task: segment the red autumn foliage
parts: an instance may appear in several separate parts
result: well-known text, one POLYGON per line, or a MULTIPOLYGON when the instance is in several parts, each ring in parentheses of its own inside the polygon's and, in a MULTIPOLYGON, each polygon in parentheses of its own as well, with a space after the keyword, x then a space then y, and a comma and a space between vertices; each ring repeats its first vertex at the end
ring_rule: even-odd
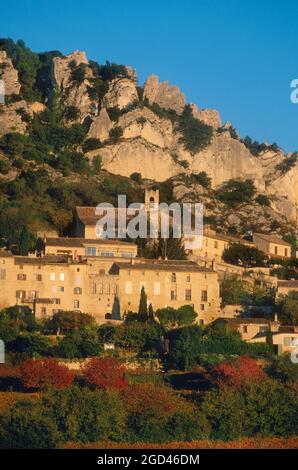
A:
POLYGON ((29 389, 33 388, 38 389, 44 389, 50 387, 61 389, 70 386, 73 382, 76 374, 72 371, 70 371, 66 365, 59 363, 57 360, 50 358, 44 359, 29 359, 23 362, 20 367, 21 375, 21 380, 24 387, 29 389))
POLYGON ((145 410, 151 410, 152 412, 161 416, 166 415, 170 415, 182 409, 182 402, 177 395, 176 396, 170 388, 160 384, 146 383, 132 383, 122 393, 123 404, 129 413, 141 413, 145 410))
POLYGON ((213 382, 220 387, 226 385, 233 386, 237 388, 241 388, 245 383, 252 382, 258 382, 266 380, 267 376, 256 360, 252 358, 244 356, 242 356, 237 359, 232 361, 226 361, 221 363, 214 367, 211 376, 213 382))
POLYGON ((86 364, 82 369, 82 373, 84 381, 89 385, 104 389, 111 389, 122 390, 126 388, 128 384, 128 382, 125 376, 125 368, 117 359, 113 358, 104 358, 92 357, 86 364))

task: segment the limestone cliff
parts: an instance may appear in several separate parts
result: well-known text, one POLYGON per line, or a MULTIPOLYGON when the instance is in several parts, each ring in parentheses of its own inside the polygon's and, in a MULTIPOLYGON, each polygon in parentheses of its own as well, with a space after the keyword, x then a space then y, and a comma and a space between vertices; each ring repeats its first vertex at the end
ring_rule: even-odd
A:
MULTIPOLYGON (((85 52, 76 51, 66 56, 57 56, 52 59, 51 75, 52 92, 57 90, 63 107, 73 107, 79 110, 79 122, 88 125, 87 139, 99 139, 101 146, 85 154, 92 160, 95 154, 101 156, 104 170, 127 177, 138 171, 144 178, 161 182, 182 174, 188 175, 206 172, 211 179, 213 189, 230 179, 253 179, 259 193, 268 194, 271 198, 272 210, 293 221, 296 216, 296 208, 298 204, 298 161, 294 161, 286 170, 279 170, 288 157, 276 147, 264 144, 255 149, 242 140, 229 122, 223 126, 218 110, 200 109, 195 103, 189 106, 193 118, 204 126, 207 134, 211 136, 206 145, 194 149, 186 144, 181 123, 186 109, 186 98, 179 88, 166 82, 160 82, 156 75, 149 76, 143 87, 138 86, 136 72, 129 67, 109 65, 105 68, 88 61, 85 52)), ((33 113, 41 111, 51 103, 49 95, 42 103, 27 103, 23 98, 18 72, 4 51, 0 51, 0 77, 5 81, 7 100, 6 105, 0 105, 0 136, 9 132, 28 133, 28 118, 32 117, 33 113)), ((199 185, 193 192, 200 196, 199 185)), ((269 217, 267 212, 259 217, 269 217)), ((186 189, 180 185, 180 193, 186 189)))

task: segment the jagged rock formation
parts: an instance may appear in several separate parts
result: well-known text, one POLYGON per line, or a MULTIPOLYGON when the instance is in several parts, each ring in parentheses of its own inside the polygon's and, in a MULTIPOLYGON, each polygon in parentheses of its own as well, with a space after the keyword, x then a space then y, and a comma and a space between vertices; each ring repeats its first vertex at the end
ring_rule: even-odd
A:
POLYGON ((106 108, 102 108, 97 117, 95 117, 90 126, 89 132, 88 133, 88 137, 93 138, 97 138, 101 140, 99 141, 104 141, 108 139, 109 135, 109 132, 112 126, 112 123, 106 110, 106 108))
POLYGON ((123 78, 117 78, 110 82, 108 91, 104 97, 103 101, 103 105, 108 108, 118 107, 118 108, 122 109, 135 102, 138 101, 138 96, 137 89, 135 83, 133 79, 123 78))
POLYGON ((11 59, 7 57, 6 51, 0 51, 0 78, 4 81, 5 87, 5 94, 8 96, 13 95, 11 94, 19 95, 21 87, 18 78, 18 72, 13 66, 11 59))
POLYGON ((179 114, 181 114, 183 110, 186 103, 184 94, 180 92, 179 88, 176 86, 172 86, 166 81, 159 83, 158 77, 155 75, 150 75, 147 80, 144 87, 144 98, 146 98, 150 104, 154 103, 158 104, 162 108, 175 110, 179 114))
POLYGON ((55 57, 53 60, 53 73, 55 85, 61 94, 61 98, 66 106, 73 106, 79 109, 82 122, 88 115, 96 116, 98 111, 98 103, 90 98, 88 91, 88 87, 92 86, 92 80, 94 77, 93 72, 86 57, 85 52, 76 51, 64 57, 55 57), (81 65, 84 66, 85 77, 81 84, 72 79, 74 68, 81 65))
POLYGON ((10 58, 8 58, 5 51, 0 51, 0 79, 4 81, 5 100, 6 104, 0 106, 0 136, 10 132, 14 132, 25 133, 28 124, 23 119, 24 113, 30 113, 29 107, 26 101, 22 100, 19 95, 20 95, 21 85, 18 76, 18 72, 14 67, 10 58), (15 100, 10 100, 12 96, 15 100))

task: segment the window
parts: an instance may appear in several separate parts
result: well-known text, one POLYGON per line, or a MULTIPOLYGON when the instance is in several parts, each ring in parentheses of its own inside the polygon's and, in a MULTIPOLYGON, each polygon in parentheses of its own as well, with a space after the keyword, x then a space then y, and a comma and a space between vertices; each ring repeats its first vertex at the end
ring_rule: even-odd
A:
POLYGON ((118 295, 119 291, 119 287, 118 284, 115 284, 113 290, 115 295, 118 295))
POLYGON ((74 300, 74 307, 75 309, 79 309, 80 308, 80 304, 79 300, 74 300))
POLYGON ((245 324, 243 327, 243 333, 247 334, 248 332, 248 328, 245 324))
POLYGON ((175 290, 171 290, 171 300, 177 300, 177 291, 175 290))
POLYGON ((99 283, 98 288, 98 292, 99 294, 103 294, 103 283, 99 283))
POLYGON ((191 299, 191 289, 186 289, 185 292, 185 299, 186 301, 190 301, 191 299))
POLYGON ((79 287, 75 287, 74 290, 74 294, 82 294, 82 289, 79 287))
POLYGON ((187 275, 186 278, 186 282, 190 283, 191 282, 191 278, 190 275, 187 275))
POLYGON ((6 278, 6 269, 0 269, 0 280, 5 280, 6 278))
POLYGON ((96 256, 96 247, 86 247, 85 252, 87 257, 88 256, 96 256))
POLYGON ((208 294, 207 290, 202 290, 201 293, 201 301, 203 302, 207 302, 208 300, 208 294))
POLYGON ((36 299, 38 296, 38 292, 34 290, 32 291, 30 291, 29 295, 30 299, 36 299))
POLYGON ((291 347, 296 347, 298 342, 296 337, 285 337, 283 341, 284 345, 284 346, 291 347))
POLYGON ((175 283, 176 281, 176 273, 172 273, 171 276, 171 282, 175 283))
POLYGON ((262 333, 266 333, 268 330, 268 326, 260 326, 259 328, 259 332, 262 333))
POLYGON ((50 273, 50 279, 51 281, 55 281, 55 273, 50 273))
POLYGON ((106 252, 102 252, 101 251, 100 256, 107 257, 114 257, 114 252, 104 251, 106 252))
POLYGON ((200 307, 201 311, 204 311, 205 309, 205 305, 203 304, 202 303, 200 307))
POLYGON ((121 252, 121 257, 128 258, 132 258, 134 256, 132 252, 121 252))
POLYGON ((201 319, 199 320, 199 324, 203 326, 204 325, 204 321, 205 320, 201 319))
POLYGON ((26 291, 21 290, 17 290, 16 293, 16 298, 19 299, 24 299, 26 296, 26 291))
POLYGON ((160 283, 158 282, 154 282, 154 295, 160 295, 160 283))
POLYGON ((42 317, 46 316, 46 309, 47 308, 43 307, 41 309, 41 316, 44 316, 42 317))
POLYGON ((61 292, 64 292, 64 286, 59 286, 59 289, 57 289, 61 292))
POLYGON ((35 274, 35 279, 36 281, 41 282, 42 280, 42 275, 40 274, 35 274))
POLYGON ((214 248, 217 249, 218 249, 218 241, 215 241, 214 244, 214 248))
POLYGON ((105 286, 105 292, 106 294, 110 294, 110 285, 108 282, 105 286))
POLYGON ((97 284, 93 283, 91 291, 92 294, 96 294, 96 285, 97 284))
POLYGON ((289 249, 285 248, 285 255, 287 258, 288 254, 288 250, 289 249))
POLYGON ((278 248, 276 245, 274 248, 274 254, 277 255, 278 253, 278 248))
POLYGON ((64 281, 65 280, 65 276, 64 273, 60 273, 60 278, 59 276, 60 281, 64 281))
POLYGON ((21 273, 17 275, 17 280, 20 280, 25 281, 26 279, 26 274, 23 274, 21 273))
POLYGON ((62 304, 61 303, 61 299, 60 298, 57 298, 53 299, 54 303, 58 305, 62 304))
POLYGON ((126 281, 125 288, 125 293, 128 294, 132 294, 132 282, 130 281, 126 281))

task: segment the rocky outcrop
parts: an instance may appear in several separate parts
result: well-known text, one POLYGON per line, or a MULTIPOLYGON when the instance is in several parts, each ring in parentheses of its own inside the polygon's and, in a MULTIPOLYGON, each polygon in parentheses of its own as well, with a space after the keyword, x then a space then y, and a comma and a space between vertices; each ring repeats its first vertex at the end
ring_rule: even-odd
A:
POLYGON ((136 86, 135 81, 128 78, 116 78, 110 82, 108 91, 103 99, 103 105, 108 108, 115 107, 119 107, 120 110, 135 102, 138 101, 138 95, 136 86))
POLYGON ((146 98, 150 104, 155 103, 161 107, 167 109, 171 109, 175 111, 179 114, 181 114, 185 106, 185 95, 181 92, 177 86, 172 86, 166 81, 159 83, 158 77, 154 75, 150 75, 147 80, 144 87, 144 98, 146 98))
POLYGON ((124 139, 116 145, 109 145, 87 154, 90 159, 95 155, 101 154, 103 164, 103 168, 114 174, 119 174, 125 176, 129 176, 135 172, 140 172, 143 178, 159 181, 163 181, 176 174, 181 173, 181 166, 175 163, 169 151, 160 148, 149 143, 143 139, 124 139))
POLYGON ((107 112, 105 108, 102 108, 98 116, 92 122, 88 133, 88 137, 91 138, 97 138, 101 140, 102 142, 108 139, 109 135, 109 132, 112 126, 112 123, 107 112))
POLYGON ((13 94, 15 95, 19 95, 21 87, 18 77, 18 72, 13 66, 11 59, 7 55, 5 51, 0 51, 0 79, 4 81, 5 91, 5 95, 8 96, 13 94))
POLYGON ((79 109, 82 121, 88 116, 96 116, 98 113, 98 102, 95 100, 91 100, 88 93, 88 87, 92 87, 92 80, 94 77, 93 72, 86 57, 85 52, 77 51, 64 57, 55 57, 53 60, 53 74, 56 85, 61 94, 63 102, 67 106, 73 106, 79 109), (77 83, 73 78, 73 71, 75 67, 81 66, 83 64, 85 77, 82 83, 77 83))
POLYGON ((31 115, 29 107, 26 101, 22 100, 16 102, 9 105, 0 105, 0 136, 4 135, 4 134, 13 132, 20 133, 25 133, 27 128, 27 122, 23 120, 24 113, 31 115))
POLYGON ((200 120, 204 122, 206 124, 214 128, 218 128, 222 126, 221 119, 218 111, 217 110, 207 109, 199 110, 199 109, 196 105, 192 104, 191 105, 192 112, 195 118, 200 120))

